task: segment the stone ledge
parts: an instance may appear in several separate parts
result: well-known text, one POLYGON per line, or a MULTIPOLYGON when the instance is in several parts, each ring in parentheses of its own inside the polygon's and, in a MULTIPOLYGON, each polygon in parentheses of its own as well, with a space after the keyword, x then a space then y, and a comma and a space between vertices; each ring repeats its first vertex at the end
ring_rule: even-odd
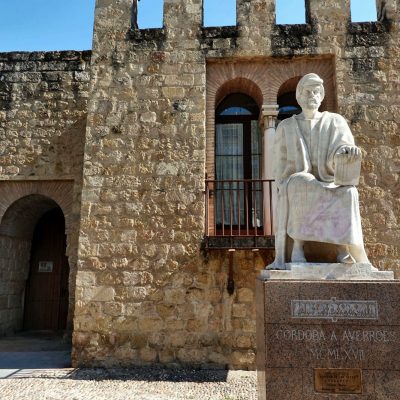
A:
POLYGON ((338 280, 353 281, 365 281, 388 280, 394 280, 394 275, 393 271, 379 271, 370 264, 364 263, 349 264, 331 263, 286 263, 286 270, 262 270, 259 279, 262 280, 307 280, 311 281, 318 280, 329 280, 334 281, 338 280))
POLYGON ((235 38, 239 37, 239 30, 237 26, 222 26, 220 27, 202 27, 201 30, 201 37, 203 40, 206 39, 233 38, 235 38))
POLYGON ((91 61, 92 50, 62 50, 60 51, 34 51, 30 52, 24 51, 0 52, 0 61, 5 62, 15 62, 38 61, 91 61))
POLYGON ((204 243, 204 248, 207 250, 211 250, 234 249, 238 250, 241 249, 245 250, 258 249, 274 249, 275 245, 275 238, 271 236, 230 236, 206 236, 203 241, 204 243))
POLYGON ((149 28, 145 29, 132 29, 128 31, 128 37, 133 43, 138 45, 140 44, 145 45, 150 43, 154 41, 161 42, 166 41, 166 32, 165 28, 149 28))

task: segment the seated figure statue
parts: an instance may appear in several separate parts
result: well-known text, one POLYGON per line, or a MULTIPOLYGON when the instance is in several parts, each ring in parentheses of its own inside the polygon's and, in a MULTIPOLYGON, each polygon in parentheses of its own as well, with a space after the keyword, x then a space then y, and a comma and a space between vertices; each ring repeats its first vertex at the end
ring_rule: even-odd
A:
POLYGON ((278 189, 276 234, 275 239, 276 255, 274 263, 267 269, 285 269, 288 262, 307 262, 304 253, 304 243, 309 241, 333 244, 337 249, 337 261, 341 263, 369 263, 364 247, 359 209, 357 188, 352 184, 337 184, 335 177, 335 169, 339 161, 350 166, 356 164, 360 165, 361 151, 354 143, 354 139, 349 127, 344 118, 336 113, 318 111, 324 96, 323 80, 315 73, 305 75, 299 82, 296 91, 296 98, 303 112, 283 121, 277 127, 274 146, 275 177, 278 189))

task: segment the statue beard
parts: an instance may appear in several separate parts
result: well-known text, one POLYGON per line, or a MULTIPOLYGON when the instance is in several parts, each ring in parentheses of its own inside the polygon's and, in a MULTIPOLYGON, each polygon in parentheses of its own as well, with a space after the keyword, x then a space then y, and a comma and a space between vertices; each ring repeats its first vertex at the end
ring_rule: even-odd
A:
POLYGON ((317 101, 313 102, 309 101, 311 102, 305 102, 302 104, 300 104, 302 110, 315 111, 313 112, 318 111, 319 107, 320 107, 321 103, 317 101))

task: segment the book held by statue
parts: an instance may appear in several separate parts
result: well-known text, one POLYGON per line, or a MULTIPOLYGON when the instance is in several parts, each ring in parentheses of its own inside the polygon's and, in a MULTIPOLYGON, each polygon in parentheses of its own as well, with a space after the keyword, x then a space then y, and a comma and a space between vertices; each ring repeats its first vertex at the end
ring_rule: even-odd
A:
POLYGON ((335 163, 334 184, 343 186, 350 185, 355 185, 355 186, 359 184, 359 180, 361 168, 361 157, 355 157, 351 159, 348 154, 337 154, 335 158, 335 163))

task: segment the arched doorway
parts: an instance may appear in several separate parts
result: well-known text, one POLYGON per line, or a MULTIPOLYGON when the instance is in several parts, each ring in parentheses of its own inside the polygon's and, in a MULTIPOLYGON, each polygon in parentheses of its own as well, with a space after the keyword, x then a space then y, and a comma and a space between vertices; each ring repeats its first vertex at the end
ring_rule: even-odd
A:
POLYGON ((0 304, 0 337, 6 335, 12 335, 23 330, 52 330, 56 331, 65 329, 68 311, 71 305, 71 301, 68 297, 69 266, 66 255, 65 219, 64 214, 57 202, 46 196, 39 194, 30 194, 15 201, 7 208, 2 217, 0 227, 0 274, 2 278, 0 289, 0 304))
POLYGON ((66 250, 65 222, 62 210, 58 207, 45 213, 38 221, 33 234, 30 261, 29 274, 26 286, 23 328, 25 330, 48 330, 57 331, 66 329, 68 309, 68 285, 69 269, 68 260, 65 254, 66 250))

